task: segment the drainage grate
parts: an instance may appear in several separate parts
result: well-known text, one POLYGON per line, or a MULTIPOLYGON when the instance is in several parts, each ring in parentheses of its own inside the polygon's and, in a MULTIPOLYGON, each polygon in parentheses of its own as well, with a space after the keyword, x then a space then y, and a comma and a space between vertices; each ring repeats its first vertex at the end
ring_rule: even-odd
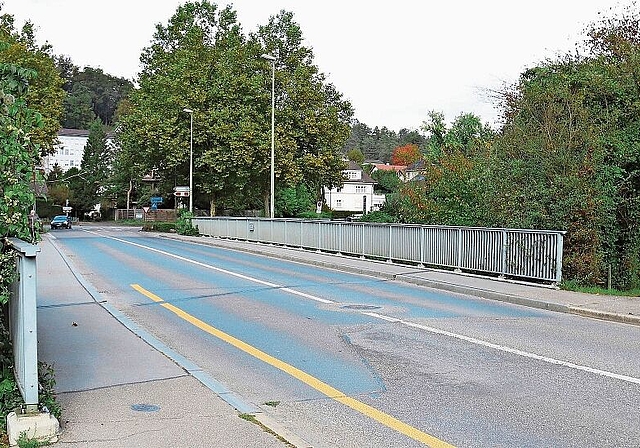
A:
POLYGON ((342 308, 346 309, 361 310, 374 310, 383 308, 380 306, 361 304, 351 304, 349 305, 345 305, 340 308, 342 308))
POLYGON ((155 412, 159 411, 160 407, 156 405, 150 404, 134 404, 130 406, 133 411, 144 412, 155 412))

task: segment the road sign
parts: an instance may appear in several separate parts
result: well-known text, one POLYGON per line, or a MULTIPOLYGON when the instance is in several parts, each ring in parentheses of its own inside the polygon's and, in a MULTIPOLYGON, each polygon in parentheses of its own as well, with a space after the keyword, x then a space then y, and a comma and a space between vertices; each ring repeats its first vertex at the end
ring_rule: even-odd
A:
POLYGON ((177 192, 188 192, 190 191, 190 187, 188 186, 176 186, 175 188, 174 186, 174 191, 177 192))
POLYGON ((67 213, 72 211, 72 207, 68 206, 63 206, 62 209, 63 212, 67 213))
POLYGON ((163 202, 163 198, 161 197, 151 197, 150 200, 151 204, 162 204, 163 202))
POLYGON ((174 196, 179 197, 187 197, 191 194, 187 191, 175 191, 174 194, 174 196))

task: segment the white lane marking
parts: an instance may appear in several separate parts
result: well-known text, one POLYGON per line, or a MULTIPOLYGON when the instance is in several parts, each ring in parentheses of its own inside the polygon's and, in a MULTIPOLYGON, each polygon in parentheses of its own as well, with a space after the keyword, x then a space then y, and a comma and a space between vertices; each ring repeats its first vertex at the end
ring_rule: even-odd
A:
MULTIPOLYGON (((170 257, 189 263, 212 270, 249 281, 272 288, 277 289, 318 302, 326 304, 335 304, 336 302, 291 289, 274 283, 262 280, 242 274, 220 268, 204 263, 165 251, 111 236, 107 236, 103 234, 96 234, 96 236, 110 239, 161 254, 170 257)), ((85 232, 95 234, 94 232, 85 230, 85 232)))
POLYGON ((399 323, 406 326, 449 337, 465 341, 474 344, 513 354, 527 358, 533 359, 556 365, 562 366, 581 371, 587 372, 636 384, 640 384, 640 379, 629 376, 593 368, 532 353, 521 350, 508 347, 471 337, 424 325, 382 315, 377 313, 369 312, 364 312, 363 314, 390 322, 395 323, 399 323))
MULTIPOLYGON (((371 312, 360 312, 362 314, 389 322, 401 324, 410 327, 453 338, 500 351, 544 362, 569 368, 640 385, 640 379, 625 375, 618 374, 544 356, 470 337, 424 325, 371 312)), ((270 287, 279 289, 286 292, 325 304, 336 304, 337 302, 318 297, 255 278, 220 268, 164 251, 114 237, 102 234, 97 236, 107 238, 164 255, 222 273, 270 287)), ((93 232, 84 230, 89 233, 93 232)))

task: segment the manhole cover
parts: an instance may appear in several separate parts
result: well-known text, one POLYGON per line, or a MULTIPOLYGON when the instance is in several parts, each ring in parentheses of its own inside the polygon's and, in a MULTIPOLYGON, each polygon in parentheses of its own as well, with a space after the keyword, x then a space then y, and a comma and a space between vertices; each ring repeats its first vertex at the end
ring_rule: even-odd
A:
POLYGON ((140 412, 155 412, 159 411, 160 407, 156 405, 150 404, 134 404, 130 406, 132 410, 140 412))
POLYGON ((343 306, 341 307, 345 309, 362 310, 373 310, 382 308, 379 306, 362 304, 352 304, 343 306))

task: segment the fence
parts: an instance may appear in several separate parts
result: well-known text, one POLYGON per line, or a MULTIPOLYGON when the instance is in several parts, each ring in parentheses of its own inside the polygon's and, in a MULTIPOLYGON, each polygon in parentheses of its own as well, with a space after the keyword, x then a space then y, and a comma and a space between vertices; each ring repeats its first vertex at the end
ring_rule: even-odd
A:
POLYGON ((14 374, 19 388, 25 403, 27 412, 38 411, 38 383, 36 297, 37 287, 36 254, 40 251, 39 247, 16 238, 9 238, 10 244, 17 254, 17 271, 20 279, 13 283, 12 295, 9 301, 8 307, 9 333, 12 341, 14 360, 14 374))
POLYGON ((557 283, 561 281, 564 231, 478 228, 459 227, 338 222, 322 220, 273 219, 253 218, 201 217, 192 219, 193 226, 197 226, 201 235, 275 244, 402 263, 417 264, 499 276, 557 283))

